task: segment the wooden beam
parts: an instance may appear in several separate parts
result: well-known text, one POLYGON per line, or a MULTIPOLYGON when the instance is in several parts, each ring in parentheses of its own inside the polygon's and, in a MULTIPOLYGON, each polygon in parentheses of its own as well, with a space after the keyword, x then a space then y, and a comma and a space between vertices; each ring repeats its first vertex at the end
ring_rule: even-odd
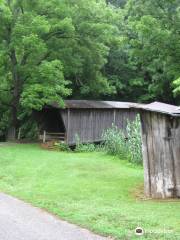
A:
POLYGON ((18 135, 18 140, 20 140, 21 136, 21 128, 19 128, 18 135))
POLYGON ((68 107, 67 120, 67 131, 66 140, 68 144, 69 138, 70 124, 70 110, 68 107))
POLYGON ((113 116, 113 122, 115 126, 116 120, 116 109, 114 109, 113 116))
POLYGON ((46 131, 44 129, 43 136, 43 143, 47 142, 46 141, 46 131))

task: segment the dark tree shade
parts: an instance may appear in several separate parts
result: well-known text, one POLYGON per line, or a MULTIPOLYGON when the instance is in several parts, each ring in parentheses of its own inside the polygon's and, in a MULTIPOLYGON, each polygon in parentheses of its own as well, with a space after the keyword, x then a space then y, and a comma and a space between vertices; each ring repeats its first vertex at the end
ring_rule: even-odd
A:
POLYGON ((128 0, 107 0, 107 2, 112 4, 116 6, 117 7, 123 7, 127 1, 128 0))

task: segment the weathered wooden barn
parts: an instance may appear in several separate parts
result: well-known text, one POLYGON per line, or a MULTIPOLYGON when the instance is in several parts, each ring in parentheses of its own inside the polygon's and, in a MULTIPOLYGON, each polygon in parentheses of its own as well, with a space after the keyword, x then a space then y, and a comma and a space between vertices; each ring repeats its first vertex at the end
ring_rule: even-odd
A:
POLYGON ((41 138, 46 138, 54 136, 63 139, 70 145, 74 145, 76 142, 76 136, 78 135, 82 143, 94 142, 98 142, 102 140, 102 134, 104 130, 111 127, 113 123, 118 127, 125 130, 127 124, 127 120, 131 121, 135 119, 136 113, 134 109, 130 109, 130 103, 122 102, 100 101, 76 100, 66 100, 65 103, 65 109, 61 108, 56 104, 51 104, 50 106, 46 106, 42 111, 37 113, 37 120, 38 120, 41 138), (47 136, 42 136, 45 134, 47 136))
POLYGON ((157 102, 155 102, 150 104, 142 106, 143 105, 134 105, 134 107, 139 109, 140 116, 141 116, 143 151, 144 173, 145 191, 146 197, 159 198, 165 198, 180 197, 180 110, 175 106, 157 102))

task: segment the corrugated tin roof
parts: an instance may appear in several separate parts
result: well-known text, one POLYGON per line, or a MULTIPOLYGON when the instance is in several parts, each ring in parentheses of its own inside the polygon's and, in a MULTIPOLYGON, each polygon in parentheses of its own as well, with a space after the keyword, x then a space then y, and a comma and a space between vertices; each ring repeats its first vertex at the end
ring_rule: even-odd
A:
MULTIPOLYGON (((65 108, 74 109, 90 109, 94 108, 101 109, 115 109, 113 108, 120 109, 128 109, 132 108, 137 109, 142 109, 148 111, 157 112, 174 116, 180 116, 180 108, 176 106, 159 102, 154 102, 150 104, 143 104, 127 102, 109 101, 102 101, 84 100, 65 100, 65 108)), ((62 108, 56 103, 54 103, 50 106, 57 108, 62 108)))
POLYGON ((129 106, 133 103, 128 102, 124 102, 110 101, 105 101, 103 102, 109 105, 113 108, 121 108, 124 109, 122 108, 127 109, 131 107, 129 106))
MULTIPOLYGON (((65 100, 65 108, 75 109, 79 108, 80 109, 89 109, 93 108, 104 109, 108 109, 117 108, 126 109, 130 108, 130 104, 132 103, 124 102, 106 101, 102 101, 84 100, 65 100)), ((62 108, 56 103, 54 103, 50 106, 57 108, 62 108)))
POLYGON ((112 108, 111 105, 110 105, 103 101, 99 101, 87 100, 66 100, 65 102, 66 108, 112 108))
POLYGON ((141 109, 154 112, 157 112, 170 115, 173 116, 179 116, 180 118, 180 111, 179 107, 178 107, 174 105, 167 104, 159 102, 152 102, 154 103, 144 105, 134 104, 131 105, 133 109, 134 108, 141 109))

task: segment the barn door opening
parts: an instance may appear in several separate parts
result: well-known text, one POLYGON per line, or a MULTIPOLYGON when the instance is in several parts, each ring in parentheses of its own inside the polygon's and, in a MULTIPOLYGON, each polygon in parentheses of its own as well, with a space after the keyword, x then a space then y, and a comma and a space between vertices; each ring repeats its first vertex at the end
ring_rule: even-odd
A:
POLYGON ((58 109, 54 109, 46 108, 39 112, 38 112, 36 116, 39 128, 39 133, 41 137, 39 138, 43 139, 43 135, 45 134, 46 140, 56 140, 54 139, 64 140, 65 142, 66 130, 61 115, 58 109))

